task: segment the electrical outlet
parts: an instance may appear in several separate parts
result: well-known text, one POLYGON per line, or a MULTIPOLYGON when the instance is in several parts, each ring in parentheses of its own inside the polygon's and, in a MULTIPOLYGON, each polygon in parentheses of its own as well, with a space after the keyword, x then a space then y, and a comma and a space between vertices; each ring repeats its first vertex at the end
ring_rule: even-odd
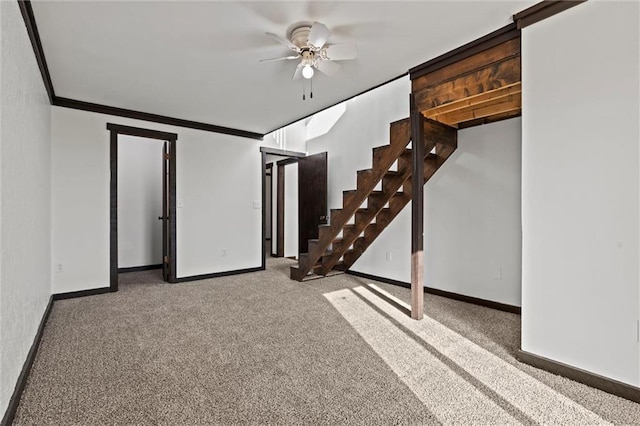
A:
POLYGON ((63 264, 59 263, 55 265, 55 271, 58 273, 62 273, 64 271, 63 264))
POLYGON ((227 256, 228 252, 228 249, 226 248, 222 248, 221 251, 221 256, 227 256))

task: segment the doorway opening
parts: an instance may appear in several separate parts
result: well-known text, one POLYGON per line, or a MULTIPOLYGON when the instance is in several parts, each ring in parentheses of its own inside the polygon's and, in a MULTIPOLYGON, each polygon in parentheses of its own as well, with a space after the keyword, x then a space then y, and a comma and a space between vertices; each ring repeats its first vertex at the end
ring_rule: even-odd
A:
MULTIPOLYGON (((296 165, 299 158, 306 157, 305 153, 261 147, 262 165, 262 237, 263 250, 262 255, 262 267, 265 268, 267 252, 273 257, 285 257, 285 239, 288 233, 289 239, 293 238, 297 243, 297 223, 292 223, 292 219, 297 219, 297 189, 291 185, 285 186, 285 180, 287 176, 286 167, 296 165), (292 198, 293 193, 286 195, 286 189, 295 189, 295 200, 285 204, 285 200, 292 198), (286 233, 287 224, 290 232, 286 233), (289 223, 284 222, 287 217, 289 223), (271 198, 267 202, 267 197, 271 198)), ((292 256, 291 250, 287 250, 287 255, 292 256)), ((293 178, 291 170, 287 177, 293 178)), ((297 255, 297 250, 293 256, 297 255)))
MULTIPOLYGON (((162 250, 160 258, 160 264, 154 264, 134 266, 133 270, 140 268, 147 269, 154 267, 161 267, 163 272, 164 282, 177 283, 176 270, 176 148, 177 134, 108 123, 107 128, 110 132, 110 169, 111 173, 110 182, 110 291, 117 291, 120 256, 118 232, 119 226, 119 213, 125 213, 119 211, 118 172, 118 148, 120 137, 124 138, 133 137, 129 139, 123 139, 122 142, 141 143, 141 138, 147 141, 151 139, 162 144, 162 149, 155 150, 158 154, 157 161, 160 165, 161 173, 158 184, 161 188, 161 210, 156 217, 161 223, 161 234, 162 250)), ((146 152, 152 152, 153 148, 147 147, 146 152)), ((145 151, 145 147, 140 147, 139 151, 145 151)), ((154 161, 152 158, 146 161, 154 161)), ((127 257, 124 252, 123 258, 127 257)), ((129 258, 133 255, 128 253, 129 258)))
POLYGON ((158 140, 126 135, 119 135, 118 141, 118 274, 145 270, 162 269, 163 257, 163 216, 162 212, 163 198, 163 165, 164 143, 158 140))
POLYGON ((309 156, 304 153, 260 147, 262 155, 263 187, 262 193, 263 217, 263 269, 265 266, 267 250, 274 257, 286 257, 299 260, 301 253, 306 253, 309 239, 317 238, 318 226, 327 222, 327 152, 309 156))

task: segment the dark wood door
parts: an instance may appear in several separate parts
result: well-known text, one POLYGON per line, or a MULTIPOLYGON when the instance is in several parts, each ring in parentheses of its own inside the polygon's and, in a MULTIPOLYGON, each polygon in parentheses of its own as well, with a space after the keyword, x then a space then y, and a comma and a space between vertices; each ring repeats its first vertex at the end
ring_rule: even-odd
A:
POLYGON ((322 153, 298 159, 298 191, 299 249, 299 253, 308 253, 308 239, 318 239, 318 229, 319 225, 327 223, 327 152, 322 153))
POLYGON ((163 245, 162 254, 163 258, 162 262, 163 268, 163 279, 167 282, 169 281, 170 273, 169 269, 170 265, 169 261, 170 251, 170 235, 171 235, 169 227, 170 201, 170 193, 169 186, 170 182, 169 169, 169 157, 170 142, 166 141, 165 140, 162 158, 163 169, 162 176, 162 223, 163 245))

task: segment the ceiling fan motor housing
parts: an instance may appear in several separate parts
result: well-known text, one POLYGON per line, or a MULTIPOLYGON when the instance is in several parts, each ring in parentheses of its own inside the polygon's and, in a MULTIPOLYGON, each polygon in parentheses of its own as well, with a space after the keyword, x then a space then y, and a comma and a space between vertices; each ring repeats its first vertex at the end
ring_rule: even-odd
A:
POLYGON ((311 28, 307 23, 302 25, 294 28, 290 33, 289 37, 290 41, 298 47, 298 48, 303 49, 308 47, 308 39, 311 28))

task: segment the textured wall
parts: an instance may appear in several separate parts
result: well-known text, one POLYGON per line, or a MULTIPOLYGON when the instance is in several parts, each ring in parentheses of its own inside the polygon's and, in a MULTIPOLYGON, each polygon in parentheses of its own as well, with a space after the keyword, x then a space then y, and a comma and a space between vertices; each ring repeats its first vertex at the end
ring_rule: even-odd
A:
POLYGON ((62 263, 65 271, 53 274, 53 292, 58 293, 105 287, 109 285, 109 134, 106 128, 108 122, 168 132, 177 133, 177 276, 182 277, 257 267, 261 266, 261 158, 259 141, 243 138, 58 107, 53 107, 51 136, 53 185, 55 196, 53 203, 53 263, 62 263))
POLYGON ((425 187, 425 285, 458 293, 517 306, 521 305, 521 118, 516 118, 466 129, 458 131, 458 148, 425 187))
POLYGON ((1 32, 0 111, 0 204, 0 233, 1 237, 0 270, 0 413, 4 413, 33 340, 51 293, 51 212, 50 119, 51 109, 17 2, 2 1, 0 5, 1 32))
POLYGON ((640 315, 640 247, 639 100, 640 78, 639 59, 640 43, 638 30, 640 9, 638 2, 587 2, 524 29, 522 36, 523 127, 522 184, 523 266, 522 348, 527 351, 636 386, 640 385, 640 345, 638 341, 638 319, 640 315))

